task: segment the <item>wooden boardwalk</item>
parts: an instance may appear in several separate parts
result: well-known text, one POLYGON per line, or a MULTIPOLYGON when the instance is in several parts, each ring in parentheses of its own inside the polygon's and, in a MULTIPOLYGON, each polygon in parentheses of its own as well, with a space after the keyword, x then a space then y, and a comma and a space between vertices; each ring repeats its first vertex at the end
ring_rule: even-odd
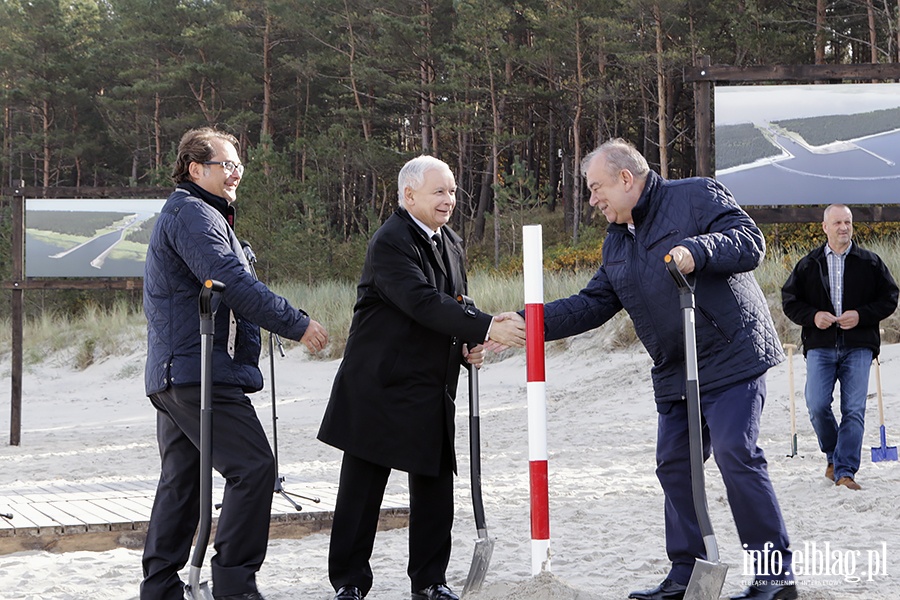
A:
MULTIPOLYGON (((76 483, 56 484, 20 490, 0 492, 0 555, 27 550, 45 550, 57 552, 76 550, 104 551, 117 547, 139 549, 143 546, 155 491, 155 482, 139 481, 112 481, 104 483, 80 484, 76 483)), ((318 482, 301 486, 285 485, 285 490, 320 500, 316 502, 303 498, 291 496, 302 508, 298 510, 280 494, 274 494, 270 530, 270 538, 296 538, 330 528, 337 488, 335 484, 318 482)), ((379 528, 384 529, 408 526, 408 498, 385 494, 379 528)), ((217 477, 214 481, 213 502, 221 502, 224 481, 217 477)))

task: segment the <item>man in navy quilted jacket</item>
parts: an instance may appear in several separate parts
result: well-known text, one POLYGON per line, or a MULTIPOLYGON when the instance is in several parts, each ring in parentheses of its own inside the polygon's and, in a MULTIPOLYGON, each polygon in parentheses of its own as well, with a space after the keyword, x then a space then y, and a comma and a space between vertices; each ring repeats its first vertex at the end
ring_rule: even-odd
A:
POLYGON ((213 594, 216 599, 261 600, 254 578, 266 555, 271 505, 276 475, 273 453, 247 393, 259 391, 264 383, 258 364, 260 349, 260 326, 289 339, 299 340, 313 353, 327 345, 328 335, 322 326, 254 278, 233 228, 236 193, 243 171, 234 136, 208 127, 189 131, 181 138, 172 177, 177 187, 164 204, 149 242, 144 281, 144 308, 148 323, 148 352, 145 376, 146 393, 157 410, 157 436, 161 461, 161 472, 143 552, 142 600, 182 600, 185 591, 177 572, 186 565, 199 517, 200 346, 198 297, 204 280, 215 279, 225 284, 223 299, 217 311, 213 344, 213 466, 227 480, 215 536, 212 570, 213 594))
POLYGON ((732 598, 796 599, 789 541, 762 450, 757 446, 760 418, 766 394, 765 373, 784 359, 766 301, 752 273, 764 256, 764 239, 759 229, 723 186, 709 178, 696 178, 668 181, 649 169, 646 159, 630 143, 617 138, 603 144, 585 157, 581 168, 591 193, 590 204, 603 212, 610 224, 603 248, 602 264, 587 286, 577 294, 545 305, 545 339, 559 339, 599 327, 624 308, 631 317, 638 335, 654 362, 651 372, 658 415, 657 475, 665 496, 666 551, 672 564, 666 579, 655 588, 630 593, 629 599, 670 600, 683 598, 696 558, 707 558, 692 500, 685 381, 683 321, 676 287, 665 267, 664 256, 671 253, 679 270, 695 279, 696 324, 705 457, 711 448, 725 484, 730 505, 743 548, 753 556, 774 558, 757 565, 752 586, 732 598))

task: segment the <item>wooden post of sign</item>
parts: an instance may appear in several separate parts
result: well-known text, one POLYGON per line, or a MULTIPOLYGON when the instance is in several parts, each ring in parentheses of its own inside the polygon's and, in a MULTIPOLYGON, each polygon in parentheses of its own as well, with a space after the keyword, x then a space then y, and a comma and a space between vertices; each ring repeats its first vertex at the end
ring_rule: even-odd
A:
MULTIPOLYGON (((697 176, 708 177, 713 177, 712 154, 713 143, 712 138, 712 113, 711 100, 713 83, 709 81, 698 81, 694 83, 695 89, 695 153, 697 176)), ((698 66, 701 70, 710 67, 710 56, 701 56, 698 66)))
POLYGON ((12 330, 11 385, 10 445, 20 446, 21 434, 22 382, 23 358, 23 310, 24 304, 22 283, 24 279, 24 235, 25 231, 24 208, 24 181, 19 181, 13 192, 11 244, 12 287, 11 294, 11 320, 12 330))

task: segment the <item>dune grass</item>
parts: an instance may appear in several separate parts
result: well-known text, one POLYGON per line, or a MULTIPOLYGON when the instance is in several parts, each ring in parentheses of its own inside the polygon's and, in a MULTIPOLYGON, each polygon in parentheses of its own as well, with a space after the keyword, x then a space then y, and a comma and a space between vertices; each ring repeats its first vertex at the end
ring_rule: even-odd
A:
MULTIPOLYGON (((107 356, 143 351, 145 341, 146 323, 142 312, 121 301, 108 310, 90 306, 78 317, 48 312, 25 323, 23 359, 26 365, 39 363, 49 354, 61 356, 74 367, 81 369, 107 356)), ((331 339, 328 347, 317 356, 321 359, 340 358, 345 346, 356 295, 356 282, 329 281, 317 284, 291 283, 274 286, 275 291, 289 299, 293 305, 304 309, 327 328, 331 339)), ((786 251, 775 249, 770 252, 755 274, 767 298, 778 333, 784 343, 800 344, 800 328, 786 318, 781 309, 781 287, 795 264, 809 250, 791 249, 786 251)), ((519 274, 509 276, 481 270, 469 275, 470 295, 482 310, 493 314, 523 308, 523 276, 519 274)), ((570 295, 583 288, 593 274, 591 270, 547 272, 544 277, 544 297, 546 301, 570 295)), ((631 347, 638 343, 630 319, 623 312, 603 328, 598 341, 605 349, 631 347)), ((894 274, 900 273, 900 239, 889 239, 870 243, 865 246, 880 255, 894 274)), ((900 342, 900 317, 896 312, 882 323, 884 343, 900 342)), ((0 354, 8 355, 11 345, 11 327, 8 319, 0 323, 0 354)), ((297 343, 285 339, 286 346, 297 343)))

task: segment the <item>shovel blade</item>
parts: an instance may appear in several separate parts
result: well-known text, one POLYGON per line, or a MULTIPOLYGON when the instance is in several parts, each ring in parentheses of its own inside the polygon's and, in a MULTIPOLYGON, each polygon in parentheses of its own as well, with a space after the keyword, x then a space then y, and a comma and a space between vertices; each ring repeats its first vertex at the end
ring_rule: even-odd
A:
POLYGON ((718 600, 722 591, 728 568, 726 564, 708 562, 697 558, 684 596, 684 600, 718 600))
POLYGON ((880 427, 880 435, 881 447, 871 447, 872 459, 873 462, 889 461, 897 461, 898 457, 897 446, 887 446, 886 439, 886 430, 883 424, 880 427))
POLYGON ((494 547, 494 540, 488 537, 480 537, 476 542, 472 561, 468 575, 462 592, 462 596, 466 596, 469 592, 476 592, 480 590, 485 579, 494 547))
POLYGON ((898 461, 898 452, 897 447, 886 446, 884 447, 875 447, 871 448, 872 462, 893 461, 898 461))
POLYGON ((184 595, 185 600, 215 600, 207 582, 201 582, 194 590, 190 584, 186 585, 185 584, 184 595))

